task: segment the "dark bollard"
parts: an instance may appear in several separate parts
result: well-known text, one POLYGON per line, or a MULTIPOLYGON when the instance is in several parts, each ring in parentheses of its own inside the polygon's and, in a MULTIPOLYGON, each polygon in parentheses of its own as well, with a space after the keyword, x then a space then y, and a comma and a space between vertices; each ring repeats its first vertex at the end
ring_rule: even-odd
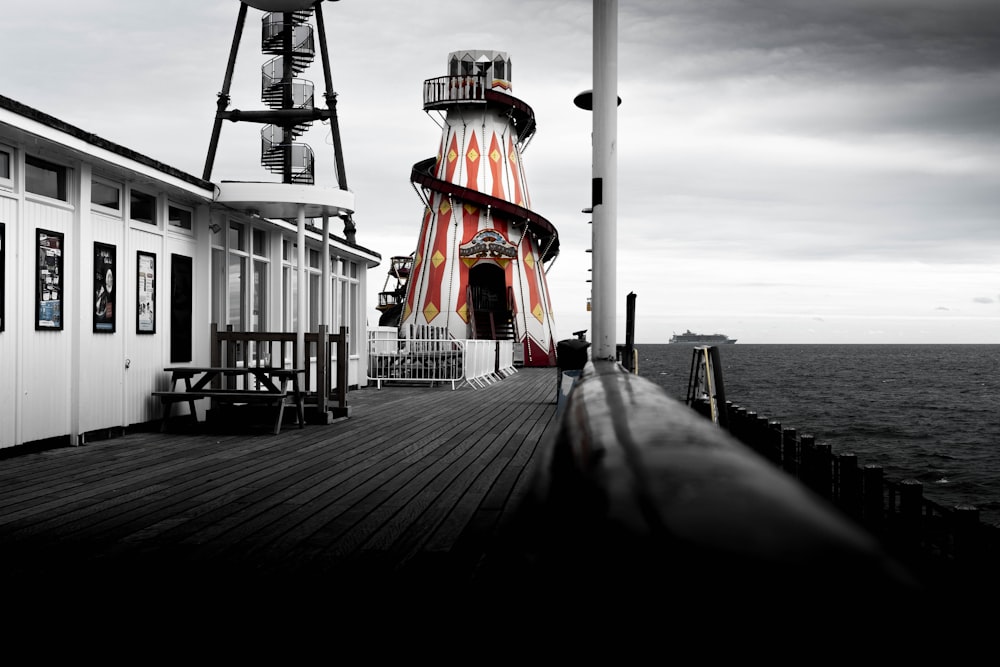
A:
POLYGON ((884 484, 883 470, 881 466, 874 464, 866 464, 863 469, 863 515, 865 524, 874 531, 877 532, 881 530, 885 515, 884 484))
POLYGON ((790 474, 794 476, 798 475, 799 462, 797 432, 795 428, 785 428, 780 432, 782 433, 781 444, 781 464, 783 469, 790 474))
POLYGON ((766 457, 767 449, 768 425, 768 417, 758 414, 755 419, 754 428, 753 442, 752 446, 755 451, 766 457))
POLYGON ((767 443, 767 457, 776 465, 780 467, 781 463, 782 429, 781 423, 775 420, 769 422, 768 426, 767 443))

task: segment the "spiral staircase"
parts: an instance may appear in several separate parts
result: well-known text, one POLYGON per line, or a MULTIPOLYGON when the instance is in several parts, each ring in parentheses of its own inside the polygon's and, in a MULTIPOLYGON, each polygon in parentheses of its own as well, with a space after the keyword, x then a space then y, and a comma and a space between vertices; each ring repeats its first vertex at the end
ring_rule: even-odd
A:
MULTIPOLYGON (((270 12, 262 17, 262 53, 275 56, 262 66, 262 100, 269 109, 276 110, 300 109, 314 110, 314 84, 310 81, 296 77, 312 63, 315 56, 313 27, 308 24, 312 11, 270 12)), ((273 173, 281 175, 284 183, 314 184, 315 154, 309 145, 294 141, 311 127, 311 120, 266 125, 261 131, 261 164, 273 173)))

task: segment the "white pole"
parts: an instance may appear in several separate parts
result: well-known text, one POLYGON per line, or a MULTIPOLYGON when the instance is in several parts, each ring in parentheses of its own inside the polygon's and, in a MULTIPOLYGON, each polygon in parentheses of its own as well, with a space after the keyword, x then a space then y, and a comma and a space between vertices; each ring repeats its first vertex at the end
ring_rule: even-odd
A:
POLYGON ((330 300, 331 284, 330 235, 330 218, 328 213, 324 211, 323 216, 323 234, 322 253, 323 257, 321 267, 322 271, 321 284, 321 316, 320 323, 332 327, 331 307, 330 300))
POLYGON ((296 336, 297 352, 295 362, 296 368, 305 368, 305 339, 304 335, 307 324, 306 271, 305 272, 306 254, 305 231, 305 206, 300 204, 298 208, 297 229, 297 319, 296 336))
POLYGON ((593 0, 593 153, 592 216, 593 252, 592 341, 591 356, 593 360, 616 360, 616 252, 617 230, 617 32, 617 0, 593 0))

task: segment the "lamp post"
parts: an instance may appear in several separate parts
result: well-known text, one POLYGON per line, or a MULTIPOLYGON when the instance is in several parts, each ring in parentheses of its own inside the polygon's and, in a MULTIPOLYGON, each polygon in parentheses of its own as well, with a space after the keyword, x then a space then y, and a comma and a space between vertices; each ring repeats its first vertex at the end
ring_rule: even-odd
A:
POLYGON ((616 305, 617 177, 617 107, 621 100, 617 95, 617 0, 593 0, 593 90, 581 93, 573 100, 577 107, 593 111, 592 153, 592 233, 593 269, 591 325, 592 333, 591 360, 596 361, 616 361, 615 323, 616 305))

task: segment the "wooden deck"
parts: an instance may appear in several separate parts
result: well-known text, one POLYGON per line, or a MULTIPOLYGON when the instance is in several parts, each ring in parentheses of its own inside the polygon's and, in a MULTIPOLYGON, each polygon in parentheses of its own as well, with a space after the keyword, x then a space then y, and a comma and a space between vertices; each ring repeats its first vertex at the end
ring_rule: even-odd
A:
POLYGON ((210 590, 287 594, 302 587, 342 597, 344 593, 433 589, 472 582, 501 525, 525 490, 531 464, 556 425, 556 369, 527 368, 483 389, 395 385, 362 389, 349 393, 350 418, 326 425, 289 426, 272 435, 265 415, 260 428, 248 427, 241 433, 224 433, 205 425, 178 433, 138 432, 81 446, 29 453, 0 460, 0 587, 29 597, 90 595, 171 594, 199 600, 210 590))

